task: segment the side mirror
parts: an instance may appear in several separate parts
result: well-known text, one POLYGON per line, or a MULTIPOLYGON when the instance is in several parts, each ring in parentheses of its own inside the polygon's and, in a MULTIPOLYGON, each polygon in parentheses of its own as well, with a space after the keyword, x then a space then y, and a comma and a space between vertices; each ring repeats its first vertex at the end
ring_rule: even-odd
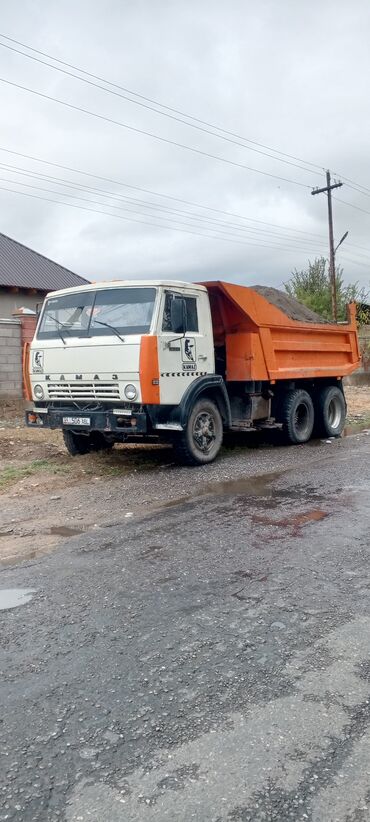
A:
POLYGON ((171 302, 171 328, 174 333, 181 333, 185 334, 187 330, 187 309, 185 300, 182 298, 174 297, 171 302))
POLYGON ((44 303, 37 303, 35 308, 35 312, 38 319, 39 319, 41 312, 43 304, 44 303))

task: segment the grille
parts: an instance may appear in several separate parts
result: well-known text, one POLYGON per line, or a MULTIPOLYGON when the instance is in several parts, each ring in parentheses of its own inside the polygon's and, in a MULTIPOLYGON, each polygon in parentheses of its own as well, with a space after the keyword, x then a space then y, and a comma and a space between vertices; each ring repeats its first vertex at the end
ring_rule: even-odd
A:
POLYGON ((58 383, 47 383, 48 392, 50 399, 60 400, 67 399, 75 400, 84 399, 96 399, 103 400, 120 399, 119 385, 117 383, 99 382, 74 382, 72 383, 64 382, 58 383))

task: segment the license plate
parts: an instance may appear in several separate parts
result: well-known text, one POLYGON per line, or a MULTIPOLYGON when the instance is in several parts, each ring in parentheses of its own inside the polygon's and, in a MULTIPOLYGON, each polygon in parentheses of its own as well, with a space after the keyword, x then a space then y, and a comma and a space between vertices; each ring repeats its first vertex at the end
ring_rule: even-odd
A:
POLYGON ((75 417, 65 416, 67 417, 63 417, 63 425, 80 426, 90 426, 91 421, 89 417, 75 417))

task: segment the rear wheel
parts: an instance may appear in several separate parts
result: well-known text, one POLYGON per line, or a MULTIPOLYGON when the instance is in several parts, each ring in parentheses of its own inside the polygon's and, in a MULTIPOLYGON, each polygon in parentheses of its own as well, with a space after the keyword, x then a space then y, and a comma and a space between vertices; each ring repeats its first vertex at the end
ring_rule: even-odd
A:
POLYGON ((314 423, 314 408, 312 400, 309 394, 303 390, 300 389, 287 392, 284 396, 282 401, 283 405, 282 409, 281 420, 283 424, 283 434, 286 441, 291 444, 299 444, 307 442, 312 435, 314 423))
POLYGON ((219 452, 222 443, 223 435, 223 425, 220 413, 216 405, 210 400, 206 398, 196 402, 189 416, 185 430, 176 439, 174 445, 178 461, 189 465, 206 464, 212 462, 216 457, 219 452))
POLYGON ((345 425, 346 413, 346 401, 342 390, 336 386, 327 386, 318 393, 316 402, 315 415, 315 435, 319 437, 339 437, 342 433, 345 425))
POLYGON ((79 455, 83 455, 93 451, 109 450, 113 444, 107 440, 101 432, 93 432, 87 435, 77 434, 69 430, 63 430, 63 439, 66 447, 70 455, 74 456, 79 455))

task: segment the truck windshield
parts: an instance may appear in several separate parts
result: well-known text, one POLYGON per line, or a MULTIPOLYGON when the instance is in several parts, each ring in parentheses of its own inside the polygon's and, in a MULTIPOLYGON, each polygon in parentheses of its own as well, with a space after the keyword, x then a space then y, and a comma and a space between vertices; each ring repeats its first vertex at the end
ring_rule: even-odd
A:
POLYGON ((60 331, 66 338, 73 337, 113 336, 149 333, 156 294, 156 288, 138 287, 134 288, 126 287, 122 288, 103 289, 89 292, 77 292, 49 298, 46 303, 42 315, 37 335, 37 339, 60 339, 60 331))

